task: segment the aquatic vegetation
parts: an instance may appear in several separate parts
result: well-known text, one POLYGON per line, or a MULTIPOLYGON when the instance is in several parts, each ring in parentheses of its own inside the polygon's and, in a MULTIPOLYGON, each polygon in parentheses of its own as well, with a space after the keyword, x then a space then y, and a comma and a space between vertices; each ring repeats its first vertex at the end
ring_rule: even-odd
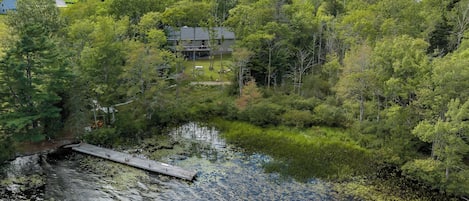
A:
POLYGON ((259 152, 272 155, 277 161, 266 165, 266 171, 273 171, 292 176, 297 179, 306 180, 316 177, 328 179, 340 179, 347 178, 354 175, 361 175, 370 171, 372 166, 372 152, 359 146, 344 134, 337 129, 324 129, 318 128, 305 132, 299 130, 284 128, 260 128, 247 123, 217 120, 215 123, 222 131, 222 135, 226 138, 229 143, 233 143, 242 147, 251 152, 259 152))

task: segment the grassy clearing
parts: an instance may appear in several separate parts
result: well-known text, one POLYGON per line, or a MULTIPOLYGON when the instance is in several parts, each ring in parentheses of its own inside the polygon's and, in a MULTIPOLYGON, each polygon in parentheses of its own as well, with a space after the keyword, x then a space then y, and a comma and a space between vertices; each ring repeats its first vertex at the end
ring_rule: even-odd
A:
POLYGON ((370 151, 359 146, 347 137, 345 133, 338 129, 333 129, 316 127, 314 129, 302 132, 298 130, 286 128, 262 128, 254 126, 248 123, 236 122, 230 122, 219 120, 214 122, 222 131, 228 142, 236 144, 244 148, 250 152, 259 152, 271 155, 277 160, 266 165, 266 170, 292 176, 297 179, 302 180, 306 180, 317 177, 325 179, 345 179, 355 175, 362 175, 371 171, 372 156, 370 151))
POLYGON ((226 71, 232 67, 232 59, 231 55, 223 55, 222 59, 220 59, 220 56, 215 56, 213 65, 214 69, 212 70, 209 69, 210 63, 210 59, 198 59, 194 61, 192 60, 188 60, 184 62, 185 69, 185 73, 192 76, 195 81, 230 81, 233 75, 233 71, 229 72, 226 71), (203 69, 195 69, 194 66, 203 66, 203 69), (222 67, 225 73, 222 72, 222 67))

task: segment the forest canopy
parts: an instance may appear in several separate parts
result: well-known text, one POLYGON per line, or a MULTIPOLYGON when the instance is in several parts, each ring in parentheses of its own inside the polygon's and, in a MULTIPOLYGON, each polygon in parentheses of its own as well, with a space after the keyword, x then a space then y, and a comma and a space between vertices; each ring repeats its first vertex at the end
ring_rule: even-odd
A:
MULTIPOLYGON (((440 0, 246 0, 78 0, 59 10, 51 0, 18 0, 16 11, 0 16, 0 68, 0 134, 1 160, 12 155, 12 141, 54 138, 66 130, 82 137, 85 128, 101 119, 107 127, 96 130, 95 140, 110 144, 113 138, 138 139, 146 136, 152 128, 190 121, 200 121, 212 118, 222 118, 233 121, 245 121, 263 128, 281 126, 308 129, 318 126, 344 128, 357 145, 380 156, 374 162, 376 171, 388 166, 396 167, 402 176, 452 196, 469 196, 469 42, 467 38, 469 23, 469 0, 444 1, 440 0), (170 29, 184 27, 201 27, 209 32, 216 27, 225 27, 235 33, 236 41, 229 56, 230 64, 224 67, 220 56, 221 72, 230 69, 231 86, 202 94, 187 84, 195 78, 185 68, 192 68, 191 59, 172 48, 168 40, 170 29), (110 108, 121 103, 131 103, 119 111, 116 119, 110 108), (100 118, 95 111, 105 107, 100 118)), ((215 49, 218 42, 206 41, 215 49)), ((211 66, 215 61, 215 55, 210 54, 211 66)))

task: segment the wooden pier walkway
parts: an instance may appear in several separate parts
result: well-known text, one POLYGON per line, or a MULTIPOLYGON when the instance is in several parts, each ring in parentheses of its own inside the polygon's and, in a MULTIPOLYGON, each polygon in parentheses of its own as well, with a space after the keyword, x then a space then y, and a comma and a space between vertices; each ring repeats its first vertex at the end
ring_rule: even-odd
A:
POLYGON ((78 144, 73 144, 64 146, 64 148, 70 148, 75 151, 86 154, 98 157, 131 166, 145 170, 158 173, 175 177, 187 180, 192 181, 196 175, 196 172, 192 171, 185 170, 179 167, 168 164, 155 161, 147 159, 136 157, 130 154, 119 152, 85 143, 78 144))

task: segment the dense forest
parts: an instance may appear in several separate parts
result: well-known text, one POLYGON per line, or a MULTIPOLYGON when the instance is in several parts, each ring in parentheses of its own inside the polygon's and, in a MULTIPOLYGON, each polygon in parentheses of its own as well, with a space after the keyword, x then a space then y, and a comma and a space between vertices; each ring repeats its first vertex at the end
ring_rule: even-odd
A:
MULTIPOLYGON (((265 170, 291 172, 296 179, 316 177, 363 187, 340 186, 345 191, 352 191, 363 199, 379 199, 367 194, 374 191, 387 193, 384 184, 398 188, 424 189, 425 195, 467 200, 469 195, 469 53, 469 0, 181 0, 79 0, 59 10, 50 0, 18 0, 16 11, 0 17, 5 26, 0 26, 0 159, 5 160, 13 156, 18 142, 53 139, 66 133, 88 141, 110 146, 139 141, 169 126, 191 121, 200 121, 214 124, 226 133, 226 138, 252 151, 260 151, 274 156, 282 162, 269 165, 265 170), (167 41, 169 27, 204 27, 208 31, 216 27, 226 27, 235 33, 236 41, 232 54, 224 57, 231 60, 229 78, 232 84, 227 86, 198 86, 189 84, 194 78, 187 70, 191 64, 180 52, 171 50, 167 41), (113 118, 110 106, 121 105, 113 118), (97 114, 98 105, 108 108, 97 114), (92 131, 85 131, 84 127, 92 127, 92 131)), ((419 199, 420 193, 411 198, 404 194, 401 199, 419 199)), ((216 41, 209 41, 215 49, 216 41)))

